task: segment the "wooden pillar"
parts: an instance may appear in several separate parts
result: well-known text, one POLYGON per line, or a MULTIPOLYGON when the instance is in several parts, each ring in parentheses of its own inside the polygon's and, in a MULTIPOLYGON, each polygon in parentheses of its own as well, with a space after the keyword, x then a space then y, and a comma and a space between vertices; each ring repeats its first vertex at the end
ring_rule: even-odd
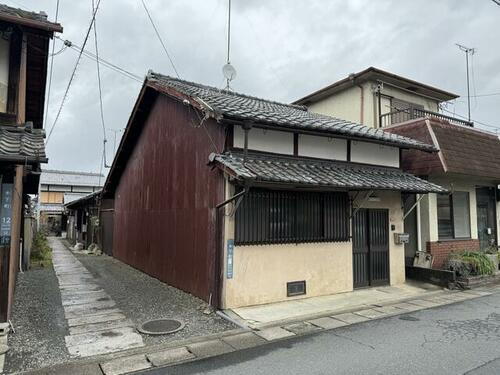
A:
MULTIPOLYGON (((12 306, 17 272, 19 268, 21 229, 23 210, 23 187, 24 167, 22 164, 15 167, 15 171, 12 201, 11 236, 9 264, 9 277, 7 319, 10 319, 10 315, 12 306)), ((26 120, 26 79, 27 57, 27 35, 23 33, 21 44, 21 49, 20 64, 17 97, 17 126, 23 126, 26 120)))
POLYGON ((9 320, 15 287, 16 276, 19 268, 20 244, 21 226, 23 210, 23 177, 24 169, 22 165, 17 165, 15 173, 12 200, 11 238, 9 264, 9 298, 7 314, 9 320))

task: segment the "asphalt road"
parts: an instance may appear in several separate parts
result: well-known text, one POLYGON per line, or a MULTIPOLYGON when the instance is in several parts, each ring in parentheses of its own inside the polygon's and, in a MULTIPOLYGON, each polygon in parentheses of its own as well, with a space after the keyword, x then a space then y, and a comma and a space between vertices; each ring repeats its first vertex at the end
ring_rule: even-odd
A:
POLYGON ((385 319, 373 321, 312 335, 299 337, 221 356, 176 366, 141 372, 148 375, 195 374, 271 374, 275 375, 310 374, 440 374, 466 374, 471 375, 500 374, 500 293, 469 301, 385 319))

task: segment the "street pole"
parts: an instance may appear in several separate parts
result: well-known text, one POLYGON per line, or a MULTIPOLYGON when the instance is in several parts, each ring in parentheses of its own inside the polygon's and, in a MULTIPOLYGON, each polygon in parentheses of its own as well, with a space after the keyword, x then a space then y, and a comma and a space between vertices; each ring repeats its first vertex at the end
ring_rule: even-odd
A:
POLYGON ((470 123, 471 119, 470 100, 470 92, 469 71, 469 54, 473 55, 475 51, 475 49, 474 48, 470 48, 460 44, 456 43, 456 44, 459 48, 461 51, 465 52, 466 58, 466 67, 467 87, 467 93, 468 113, 468 120, 470 123))
MULTIPOLYGON (((468 108, 468 121, 472 120, 471 119, 470 108, 470 94, 469 75, 469 67, 468 58, 469 54, 470 53, 466 52, 466 63, 467 81, 467 90, 468 108)), ((116 137, 116 132, 115 134, 115 139, 116 137)))

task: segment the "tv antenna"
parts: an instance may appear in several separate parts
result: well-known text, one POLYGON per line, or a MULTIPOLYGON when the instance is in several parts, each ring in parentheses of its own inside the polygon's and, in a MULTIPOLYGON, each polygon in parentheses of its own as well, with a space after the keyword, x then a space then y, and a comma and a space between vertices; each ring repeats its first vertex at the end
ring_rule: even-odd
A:
POLYGON ((231 20, 231 0, 228 0, 228 22, 227 45, 227 58, 226 63, 223 67, 222 71, 224 76, 226 80, 226 90, 230 90, 230 82, 235 79, 237 74, 235 68, 231 65, 230 60, 230 54, 231 20))
POLYGON ((467 93, 468 113, 468 121, 470 122, 471 118, 470 109, 470 92, 469 71, 469 55, 471 55, 472 56, 475 52, 475 48, 470 48, 465 46, 458 43, 456 43, 456 44, 461 51, 465 52, 466 60, 467 81, 467 93))

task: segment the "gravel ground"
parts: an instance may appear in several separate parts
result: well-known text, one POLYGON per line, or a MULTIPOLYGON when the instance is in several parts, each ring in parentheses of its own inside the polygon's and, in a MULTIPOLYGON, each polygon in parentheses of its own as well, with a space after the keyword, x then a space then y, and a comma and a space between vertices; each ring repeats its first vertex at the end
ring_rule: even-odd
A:
POLYGON ((78 254, 77 257, 82 263, 94 276, 97 282, 102 286, 128 318, 139 324, 151 319, 160 318, 174 318, 183 321, 186 325, 181 331, 168 335, 155 336, 143 335, 145 345, 157 344, 230 330, 237 327, 213 313, 207 316, 202 311, 208 306, 203 301, 191 295, 169 286, 109 256, 102 256, 82 255, 78 254))
POLYGON ((57 279, 52 266, 45 268, 39 268, 18 274, 14 303, 11 317, 16 333, 9 334, 8 343, 10 349, 6 356, 5 373, 9 373, 53 365, 64 362, 70 358, 65 345, 64 337, 67 333, 67 327, 63 312, 57 279))

